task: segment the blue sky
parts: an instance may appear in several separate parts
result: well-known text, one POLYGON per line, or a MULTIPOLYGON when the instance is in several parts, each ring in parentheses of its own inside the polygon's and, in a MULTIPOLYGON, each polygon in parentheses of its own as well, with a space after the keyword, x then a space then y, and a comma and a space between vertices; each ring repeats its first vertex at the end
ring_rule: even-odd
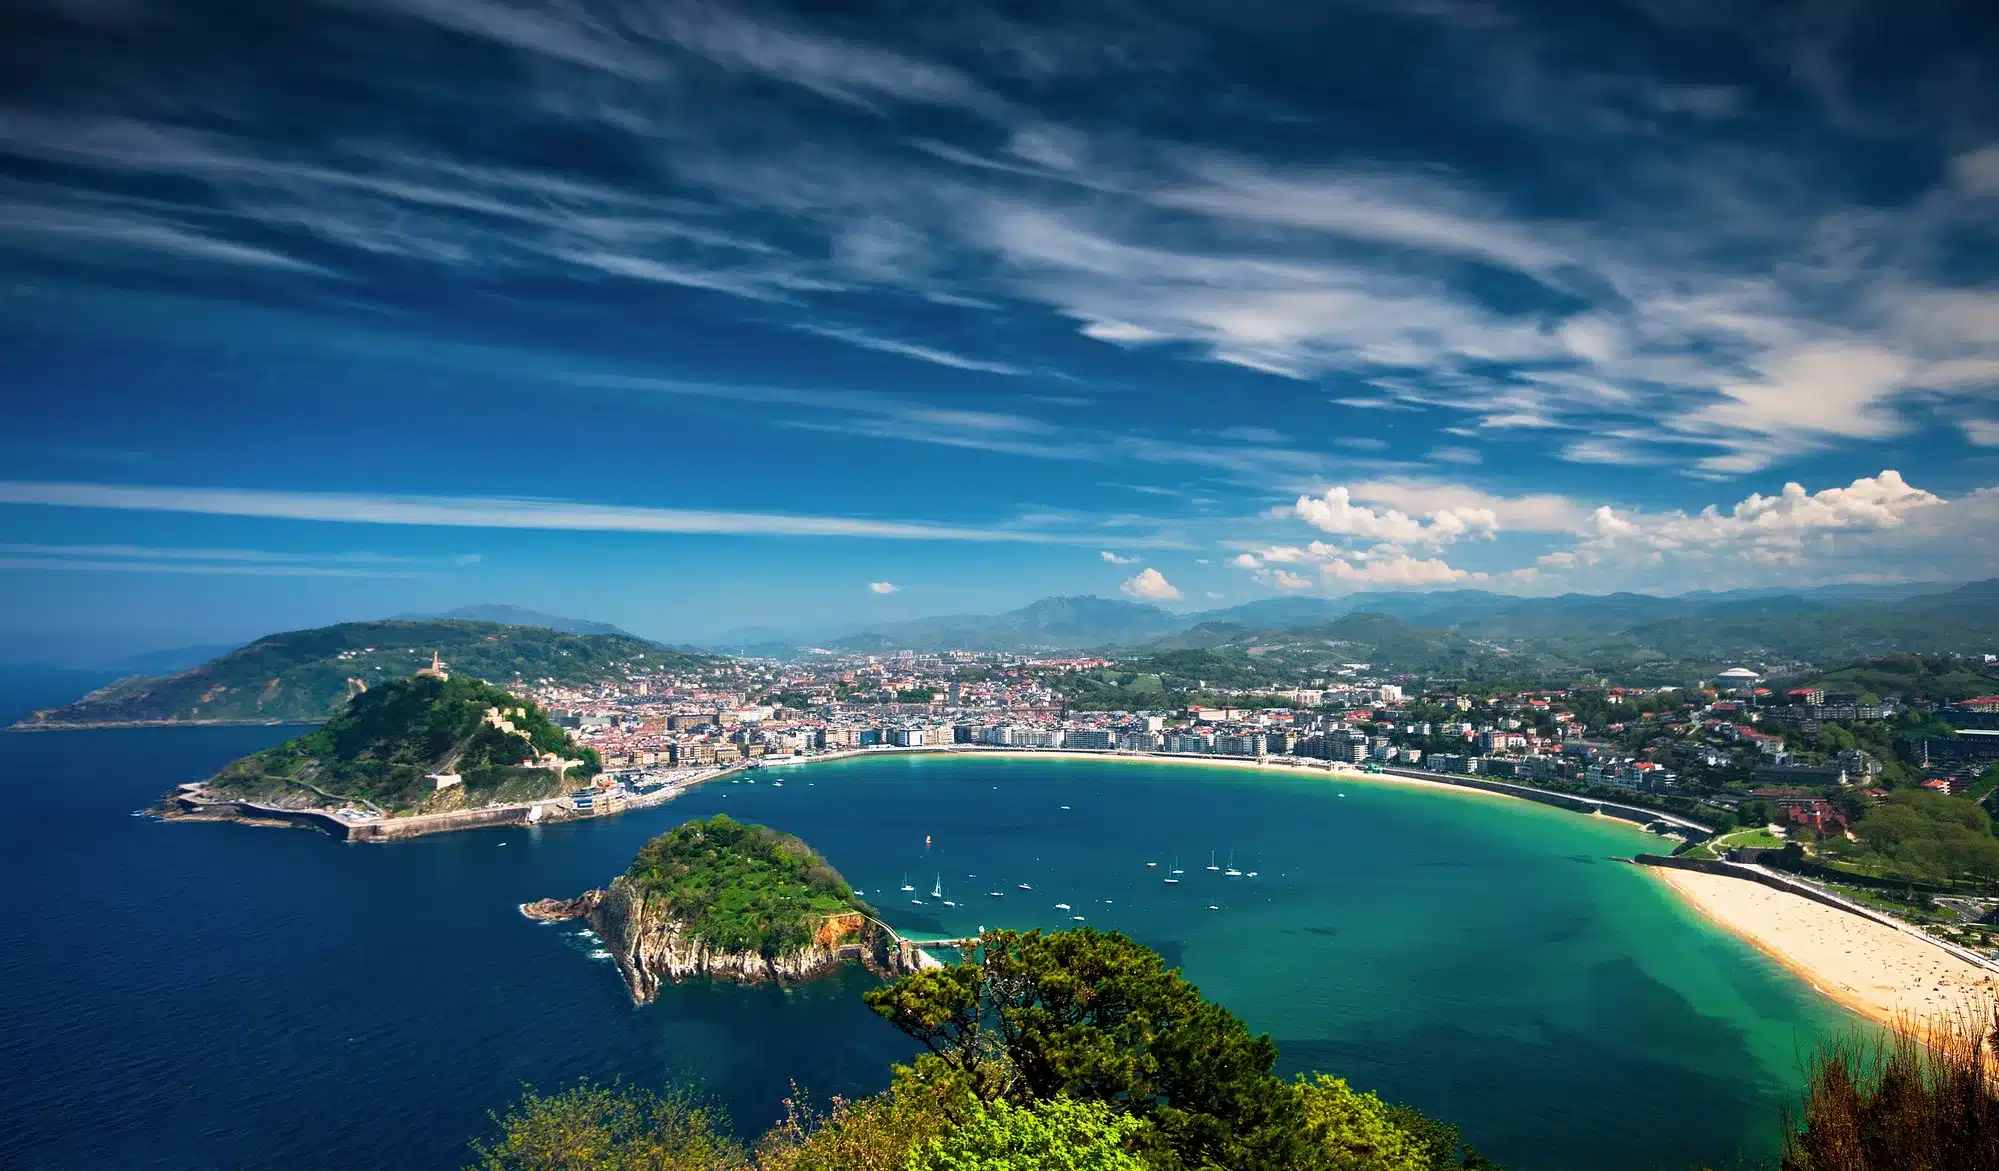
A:
POLYGON ((1404 0, 868 8, 623 0, 312 0, 254 7, 147 0, 23 0, 0 17, 0 373, 9 423, 0 436, 0 641, 205 642, 342 619, 502 599, 682 639, 749 622, 792 627, 1007 608, 1050 593, 1121 594, 1194 610, 1279 594, 1450 587, 1529 593, 1982 578, 1999 568, 1999 45, 1969 5, 1632 0, 1582 4, 1404 0))

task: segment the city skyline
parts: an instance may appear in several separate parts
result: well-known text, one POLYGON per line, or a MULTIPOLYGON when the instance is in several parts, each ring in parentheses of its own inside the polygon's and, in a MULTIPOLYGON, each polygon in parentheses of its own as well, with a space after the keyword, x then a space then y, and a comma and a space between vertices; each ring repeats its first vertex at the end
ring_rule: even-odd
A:
POLYGON ((1999 568, 1998 87, 1978 67, 1981 41, 1961 8, 1798 5, 1755 19, 1729 4, 1561 6, 1367 2, 1324 7, 1097 5, 1024 23, 980 4, 920 17, 744 5, 355 0, 240 16, 136 0, 39 0, 4 16, 11 91, 0 103, 0 367, 12 392, 0 497, 0 642, 27 634, 154 647, 500 600, 683 640, 750 623, 790 628, 1005 610, 1049 594, 1101 594, 1192 612, 1281 595, 1450 587, 1537 594, 1983 579, 1999 568))

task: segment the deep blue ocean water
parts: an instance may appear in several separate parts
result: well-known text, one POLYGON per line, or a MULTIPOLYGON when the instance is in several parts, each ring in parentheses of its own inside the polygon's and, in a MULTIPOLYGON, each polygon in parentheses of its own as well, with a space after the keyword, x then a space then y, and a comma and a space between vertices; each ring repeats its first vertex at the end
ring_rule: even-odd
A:
MULTIPOLYGON (((820 849, 900 928, 918 932, 1072 925, 1072 913, 1143 940, 1282 1046, 1286 1069, 1320 1068, 1463 1125, 1468 1139, 1516 1168, 1683 1167, 1766 1156, 1812 1036, 1851 1022, 1747 946, 1704 926, 1637 868, 1612 861, 1652 842, 1630 827, 1517 802, 1411 788, 1088 761, 878 760, 764 771, 757 784, 716 784, 659 809, 581 824, 459 833, 384 846, 346 845, 312 832, 156 822, 128 815, 169 787, 292 734, 286 729, 184 729, 0 736, 0 872, 13 909, 0 934, 0 1167, 450 1167, 525 1083, 552 1089, 580 1079, 699 1083, 751 1133, 774 1121, 793 1082, 819 1097, 873 1092, 911 1047, 864 1008, 860 971, 790 990, 689 984, 636 1008, 586 932, 523 920, 518 903, 601 886, 664 827, 720 810, 796 832, 820 849), (1234 879, 1206 870, 1214 854, 1259 877, 1234 879), (1177 888, 1160 881, 1176 856, 1186 875, 1177 888), (940 880, 956 909, 928 897, 940 880)), ((0 718, 76 696, 95 680, 19 673, 0 688, 0 718)))

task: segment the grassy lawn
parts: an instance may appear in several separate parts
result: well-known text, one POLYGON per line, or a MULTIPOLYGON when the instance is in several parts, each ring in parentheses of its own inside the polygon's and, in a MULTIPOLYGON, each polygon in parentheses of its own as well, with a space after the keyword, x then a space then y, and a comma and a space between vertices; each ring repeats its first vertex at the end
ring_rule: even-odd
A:
POLYGON ((1766 827, 1751 827, 1734 831, 1723 836, 1716 840, 1715 844, 1718 849, 1752 847, 1782 848, 1786 843, 1766 827))

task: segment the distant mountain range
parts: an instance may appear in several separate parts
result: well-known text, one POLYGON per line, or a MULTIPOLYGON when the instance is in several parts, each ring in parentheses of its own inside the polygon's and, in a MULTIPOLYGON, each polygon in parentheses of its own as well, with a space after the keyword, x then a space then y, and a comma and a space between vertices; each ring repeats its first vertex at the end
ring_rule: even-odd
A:
MULTIPOLYGON (((1174 690, 1328 675, 1348 661, 1367 662, 1377 671, 1493 681, 1602 677, 1633 684, 1685 682, 1736 664, 1789 672, 1899 653, 1975 652, 1999 650, 1999 578, 1954 587, 1836 587, 1780 593, 1737 591, 1661 597, 1629 593, 1528 598, 1473 591, 1359 594, 1340 599, 1276 598, 1192 614, 1175 614, 1151 604, 1086 596, 1050 597, 998 615, 951 615, 890 624, 821 643, 824 648, 853 654, 954 649, 1013 652, 1103 650, 1132 662, 1116 693, 1072 699, 1124 703, 1128 687, 1174 690)), ((502 684, 545 678, 567 683, 589 682, 632 667, 682 669, 711 662, 705 655, 637 638, 608 625, 491 604, 452 611, 454 617, 353 623, 273 635, 187 667, 187 660, 215 648, 188 648, 138 657, 131 666, 155 672, 124 679, 66 706, 34 713, 22 726, 46 728, 160 724, 317 722, 326 719, 361 688, 413 673, 435 650, 452 670, 502 684)), ((760 657, 792 657, 797 646, 776 641, 725 648, 760 657)))
MULTIPOLYGON (((1226 645, 1251 632, 1304 629, 1355 614, 1384 614, 1417 626, 1444 630, 1502 653, 1533 655, 1582 667, 1716 661, 1832 661, 1902 650, 1933 652, 1999 639, 1999 579, 1952 588, 1949 584, 1846 585, 1793 590, 1704 591, 1668 597, 1631 593, 1523 597, 1473 590, 1362 593, 1336 599, 1281 597, 1192 614, 1175 614, 1152 604, 1092 597, 1051 597, 996 615, 952 615, 886 624, 811 644, 840 653, 881 653, 957 649, 1018 652, 1124 648, 1181 649, 1226 645)), ((803 649, 777 629, 760 628, 733 644, 706 642, 708 648, 761 657, 793 657, 803 649)))

